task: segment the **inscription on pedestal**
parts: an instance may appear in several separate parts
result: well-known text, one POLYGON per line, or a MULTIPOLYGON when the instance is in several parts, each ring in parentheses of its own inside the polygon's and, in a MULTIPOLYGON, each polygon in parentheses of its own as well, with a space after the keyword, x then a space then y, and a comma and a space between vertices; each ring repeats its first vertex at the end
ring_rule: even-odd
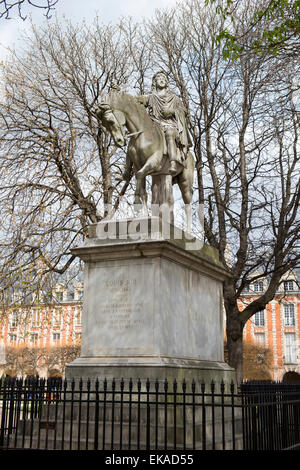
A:
POLYGON ((118 330, 124 330, 136 327, 141 327, 144 323, 144 319, 136 317, 141 316, 144 305, 143 301, 133 302, 131 300, 134 296, 133 289, 137 289, 137 279, 121 279, 119 280, 107 280, 103 281, 103 289, 106 289, 114 300, 112 302, 104 303, 99 307, 100 313, 106 316, 106 321, 109 326, 118 330))
POLYGON ((94 346, 95 348, 95 336, 98 335, 101 339, 99 346, 97 344, 97 349, 102 352, 109 348, 110 352, 114 349, 120 354, 120 350, 130 348, 131 350, 150 347, 149 342, 152 337, 151 333, 153 329, 153 298, 154 294, 153 273, 153 265, 147 264, 142 266, 138 264, 130 264, 128 265, 110 266, 109 269, 101 266, 91 269, 90 274, 90 286, 94 293, 94 295, 90 302, 90 306, 94 320, 93 329, 89 331, 89 337, 93 339, 94 346), (97 289, 93 288, 97 284, 97 289))

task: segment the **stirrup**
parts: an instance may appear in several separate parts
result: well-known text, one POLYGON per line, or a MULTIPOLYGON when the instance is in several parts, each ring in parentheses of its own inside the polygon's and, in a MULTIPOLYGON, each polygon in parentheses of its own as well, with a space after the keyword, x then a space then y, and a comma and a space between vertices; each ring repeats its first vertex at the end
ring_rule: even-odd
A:
POLYGON ((176 162, 175 161, 171 161, 171 163, 169 171, 170 175, 176 175, 178 171, 177 168, 176 162))

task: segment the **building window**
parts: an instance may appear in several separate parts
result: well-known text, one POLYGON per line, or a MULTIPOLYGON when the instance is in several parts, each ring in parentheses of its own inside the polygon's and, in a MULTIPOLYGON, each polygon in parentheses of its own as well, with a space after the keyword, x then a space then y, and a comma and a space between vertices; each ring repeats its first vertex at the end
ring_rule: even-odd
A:
POLYGON ((288 281, 284 281, 284 290, 287 291, 293 291, 294 289, 294 285, 293 280, 286 280, 288 281))
POLYGON ((77 300, 82 300, 83 298, 83 290, 78 290, 77 293, 77 300))
POLYGON ((53 340, 56 344, 57 343, 60 341, 60 333, 54 333, 53 336, 53 340))
POLYGON ((36 309, 37 310, 33 310, 31 320, 32 327, 39 327, 40 325, 40 310, 36 309))
POLYGON ((11 344, 12 343, 16 343, 17 341, 17 335, 15 334, 10 334, 9 336, 11 344))
POLYGON ((17 328, 18 326, 18 311, 16 310, 14 310, 11 315, 10 322, 10 327, 13 328, 17 328))
POLYGON ((292 304, 285 304, 284 307, 284 322, 285 326, 295 326, 295 312, 294 305, 292 304))
POLYGON ((82 336, 80 332, 76 333, 75 334, 75 342, 77 343, 81 342, 81 338, 82 336))
POLYGON ((55 311, 53 312, 52 323, 53 327, 59 328, 61 327, 62 313, 61 311, 55 311))
POLYGON ((68 299, 69 301, 73 301, 74 299, 74 292, 69 292, 68 295, 68 299))
POLYGON ((285 336, 285 363, 290 364, 298 363, 297 362, 297 349, 296 334, 292 333, 286 333, 285 336))
POLYGON ((255 318, 254 320, 255 326, 261 327, 265 326, 265 317, 264 310, 262 310, 255 313, 255 318))
POLYGON ((58 302, 62 302, 63 300, 63 293, 61 290, 60 292, 56 292, 55 297, 56 295, 56 299, 58 302))
POLYGON ((74 320, 75 326, 80 326, 81 324, 81 311, 77 311, 76 313, 75 311, 75 316, 74 320))
POLYGON ((32 333, 30 337, 30 342, 34 344, 37 344, 38 340, 38 334, 36 333, 32 333))
POLYGON ((253 287, 254 285, 254 292, 263 292, 263 281, 255 281, 253 287))
POLYGON ((255 343, 258 345, 264 346, 265 344, 265 334, 263 333, 255 333, 254 336, 255 343))

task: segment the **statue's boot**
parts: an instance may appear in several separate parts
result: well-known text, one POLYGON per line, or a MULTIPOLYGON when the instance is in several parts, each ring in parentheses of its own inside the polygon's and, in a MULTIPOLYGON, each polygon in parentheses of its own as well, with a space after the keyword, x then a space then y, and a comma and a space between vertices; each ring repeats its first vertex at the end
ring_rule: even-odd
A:
POLYGON ((175 133, 169 129, 165 134, 167 146, 167 150, 170 161, 170 169, 169 171, 170 175, 174 176, 178 174, 178 167, 176 163, 178 160, 179 162, 178 156, 179 158, 177 146, 175 140, 175 133))

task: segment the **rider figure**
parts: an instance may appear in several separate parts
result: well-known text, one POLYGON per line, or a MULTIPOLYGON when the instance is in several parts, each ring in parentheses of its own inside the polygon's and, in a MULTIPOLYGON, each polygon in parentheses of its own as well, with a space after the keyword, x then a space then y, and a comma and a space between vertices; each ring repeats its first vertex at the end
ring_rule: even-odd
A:
POLYGON ((152 92, 148 95, 143 95, 138 97, 138 101, 145 105, 149 110, 149 114, 153 121, 158 122, 163 129, 166 141, 167 151, 170 161, 170 174, 174 175, 178 173, 177 162, 186 167, 186 159, 189 148, 192 145, 187 126, 186 117, 186 111, 178 96, 173 92, 169 88, 168 78, 164 71, 159 71, 153 76, 152 83, 152 92))

